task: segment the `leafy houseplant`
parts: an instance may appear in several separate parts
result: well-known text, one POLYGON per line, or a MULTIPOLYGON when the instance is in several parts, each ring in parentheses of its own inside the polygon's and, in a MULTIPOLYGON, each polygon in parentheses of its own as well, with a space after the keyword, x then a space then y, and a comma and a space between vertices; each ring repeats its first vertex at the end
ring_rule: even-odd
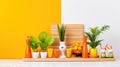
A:
POLYGON ((46 58, 47 56, 47 52, 46 51, 47 47, 53 43, 54 41, 54 37, 52 36, 47 36, 49 35, 45 32, 41 32, 38 37, 39 39, 39 43, 42 51, 41 54, 41 58, 46 58))
POLYGON ((36 38, 32 36, 30 36, 30 39, 28 43, 32 49, 33 50, 32 54, 33 58, 38 58, 39 54, 39 52, 37 52, 38 44, 38 42, 36 38))
POLYGON ((60 58, 65 58, 66 57, 64 53, 66 49, 66 46, 64 41, 65 37, 64 39, 65 35, 65 27, 62 23, 61 27, 60 25, 57 25, 58 33, 60 41, 60 45, 59 48, 61 52, 61 54, 60 58))
POLYGON ((90 28, 89 32, 85 32, 85 33, 88 37, 89 41, 88 43, 90 47, 91 47, 89 52, 90 56, 91 57, 96 58, 94 57, 98 57, 98 52, 96 47, 99 45, 100 45, 101 41, 104 41, 102 40, 98 40, 98 36, 102 33, 110 28, 110 26, 106 25, 104 25, 104 26, 100 28, 98 27, 96 27, 90 28))
POLYGON ((60 41, 64 41, 65 33, 65 26, 63 25, 60 27, 58 24, 57 26, 59 36, 60 40, 60 41))

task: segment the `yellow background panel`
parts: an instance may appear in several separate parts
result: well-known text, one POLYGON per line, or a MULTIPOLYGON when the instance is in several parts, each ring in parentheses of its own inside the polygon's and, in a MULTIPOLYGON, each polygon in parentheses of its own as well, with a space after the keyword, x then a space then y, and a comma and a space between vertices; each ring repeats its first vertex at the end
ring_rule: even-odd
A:
POLYGON ((0 59, 9 58, 13 58, 18 59, 23 58, 25 54, 25 50, 26 44, 25 42, 26 36, 31 35, 38 36, 38 34, 42 31, 47 31, 49 34, 50 28, 50 24, 57 24, 61 22, 60 5, 60 0, 0 0, 0 59))

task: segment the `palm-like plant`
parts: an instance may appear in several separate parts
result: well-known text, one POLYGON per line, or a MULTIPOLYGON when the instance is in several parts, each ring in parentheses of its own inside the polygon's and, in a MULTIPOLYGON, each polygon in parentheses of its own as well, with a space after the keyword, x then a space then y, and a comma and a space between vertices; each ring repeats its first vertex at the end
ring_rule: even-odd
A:
POLYGON ((93 48, 94 48, 98 46, 99 44, 100 46, 101 41, 104 41, 102 40, 97 40, 98 36, 102 33, 104 32, 102 31, 105 31, 109 29, 111 27, 107 25, 104 25, 103 27, 99 29, 98 27, 90 28, 90 31, 89 32, 85 32, 85 33, 88 37, 90 41, 87 43, 93 48))
MULTIPOLYGON (((101 41, 104 41, 102 40, 98 40, 98 36, 102 33, 110 28, 110 26, 108 25, 104 25, 104 26, 100 28, 98 27, 94 27, 89 29, 91 30, 89 32, 85 32, 85 33, 88 37, 89 41, 88 43, 90 47, 96 49, 94 50, 98 50, 96 48, 99 44, 100 46, 101 41)), ((94 51, 92 48, 90 51, 90 53, 98 54, 97 53, 97 51, 94 51), (93 52, 91 52, 91 50, 93 50, 93 52)))
POLYGON ((63 25, 59 26, 58 24, 57 26, 58 32, 60 40, 60 41, 64 41, 65 33, 65 26, 63 25))

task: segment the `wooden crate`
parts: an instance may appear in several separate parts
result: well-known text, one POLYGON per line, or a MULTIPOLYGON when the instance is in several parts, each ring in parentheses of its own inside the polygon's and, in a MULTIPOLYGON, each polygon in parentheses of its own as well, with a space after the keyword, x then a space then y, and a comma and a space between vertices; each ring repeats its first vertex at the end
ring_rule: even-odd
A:
MULTIPOLYGON (((84 32, 83 34, 84 30, 84 25, 82 24, 64 24, 66 28, 65 36, 65 40, 66 46, 71 46, 74 41, 80 41, 78 42, 82 41, 82 39, 84 32)), ((59 46, 59 38, 58 34, 57 25, 55 24, 56 25, 51 25, 51 35, 53 35, 55 39, 54 44, 53 42, 52 46, 59 46)))

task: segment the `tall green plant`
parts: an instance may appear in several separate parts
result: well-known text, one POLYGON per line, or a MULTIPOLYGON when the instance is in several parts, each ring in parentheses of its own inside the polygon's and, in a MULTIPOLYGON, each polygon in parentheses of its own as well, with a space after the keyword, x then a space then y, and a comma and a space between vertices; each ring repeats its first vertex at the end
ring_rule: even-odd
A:
POLYGON ((104 40, 99 40, 97 39, 99 35, 110 28, 110 26, 106 25, 105 24, 102 28, 96 27, 90 28, 89 32, 85 32, 86 36, 87 35, 89 39, 88 45, 89 43, 90 47, 95 48, 99 45, 100 45, 101 41, 102 41, 104 40))
POLYGON ((58 32, 60 40, 60 41, 64 41, 65 33, 65 26, 62 24, 61 26, 57 25, 58 32))
POLYGON ((36 38, 32 36, 30 36, 30 39, 28 43, 34 52, 35 52, 38 47, 38 42, 36 38))
POLYGON ((52 36, 47 36, 49 35, 45 32, 41 32, 38 37, 40 46, 43 51, 44 51, 48 48, 46 47, 50 45, 54 42, 54 37, 52 36))

